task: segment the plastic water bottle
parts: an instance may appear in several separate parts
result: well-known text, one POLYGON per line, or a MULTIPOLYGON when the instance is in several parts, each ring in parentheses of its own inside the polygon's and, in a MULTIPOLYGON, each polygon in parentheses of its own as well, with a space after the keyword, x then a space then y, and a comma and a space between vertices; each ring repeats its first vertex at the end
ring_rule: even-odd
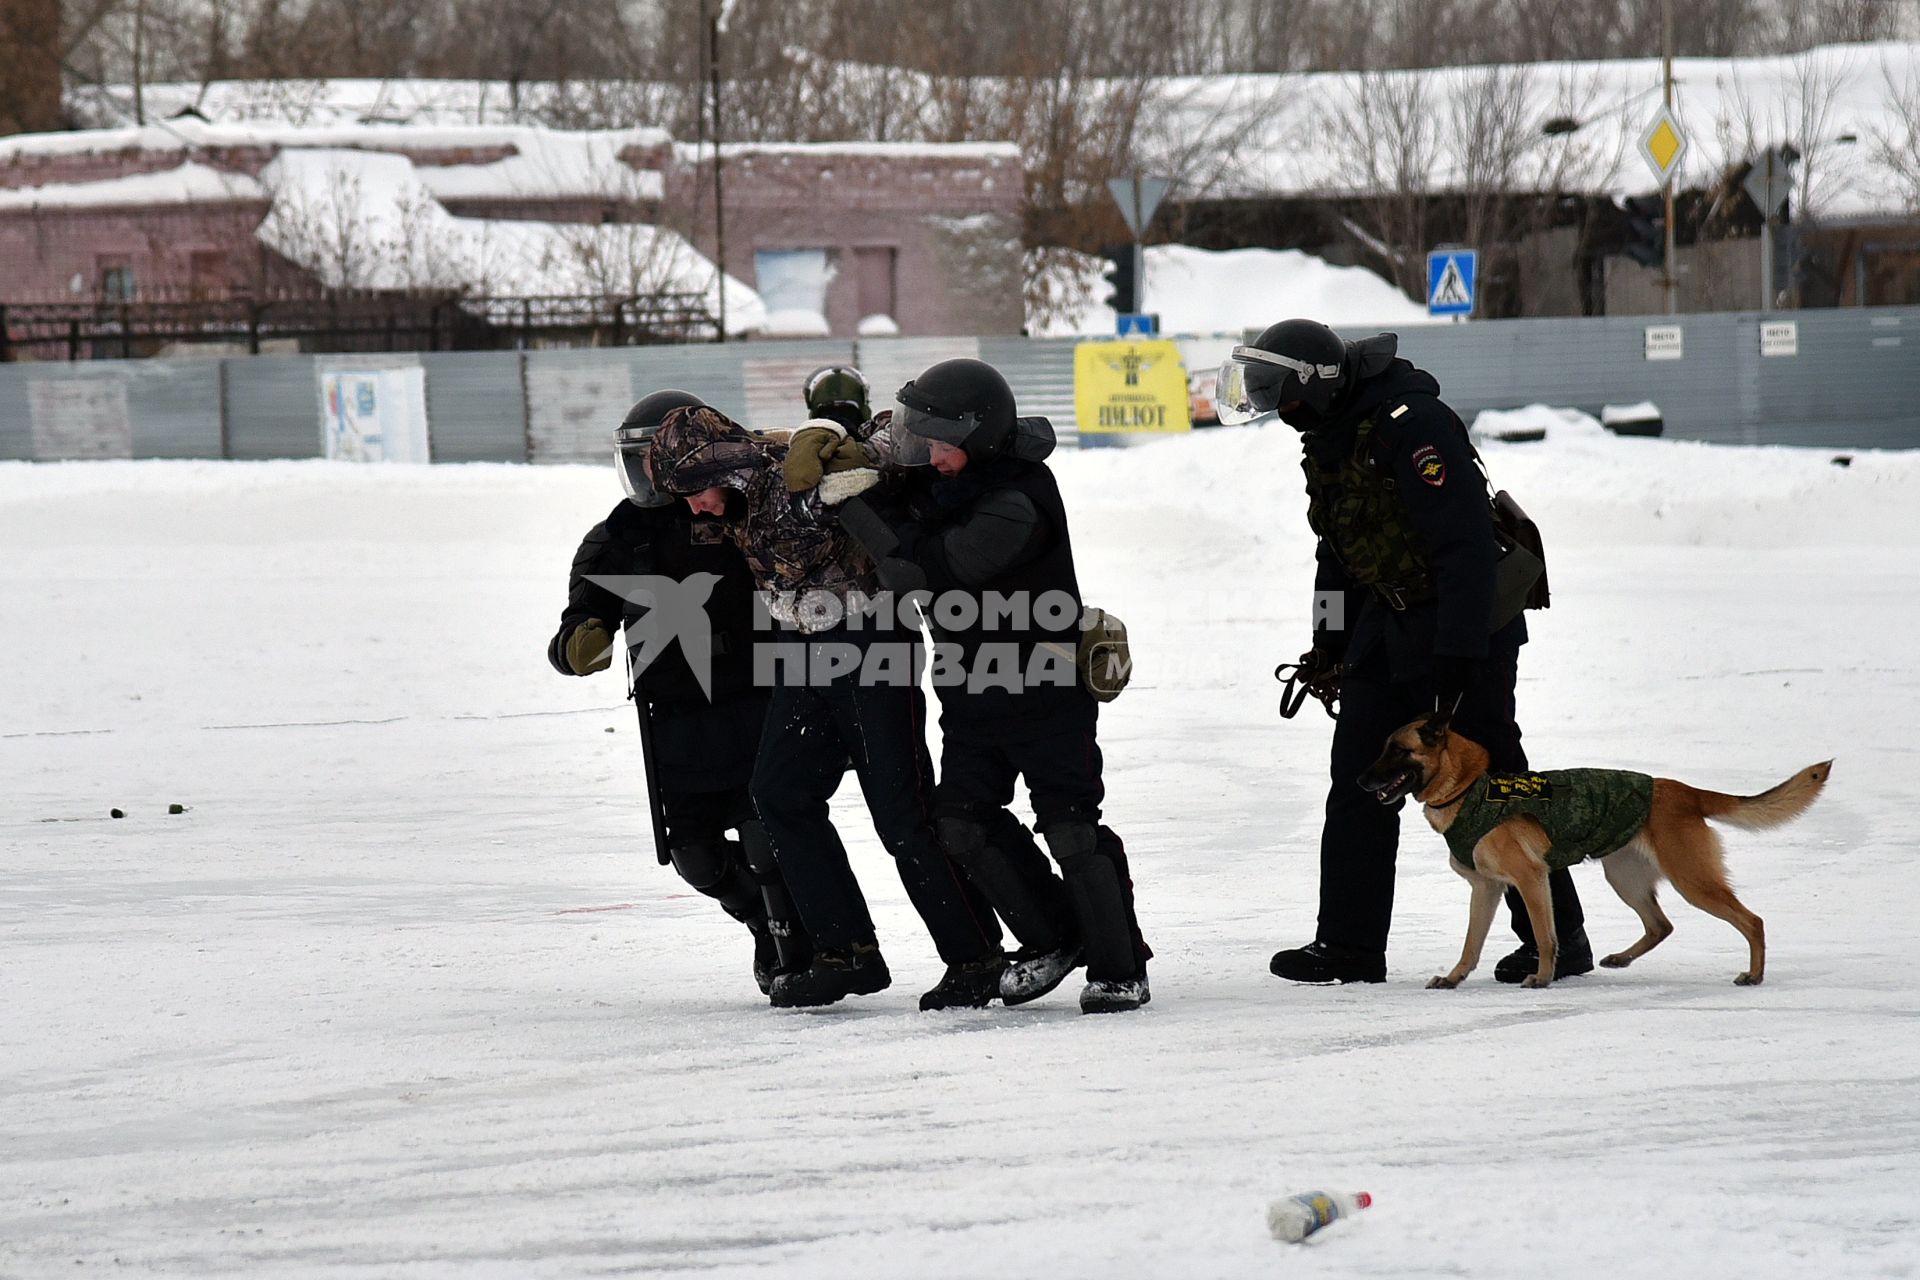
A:
POLYGON ((1268 1208, 1268 1222, 1271 1233, 1276 1239, 1297 1243, 1339 1219, 1349 1217, 1372 1204, 1372 1196, 1365 1192, 1351 1193, 1316 1191, 1301 1194, 1275 1201, 1268 1208))

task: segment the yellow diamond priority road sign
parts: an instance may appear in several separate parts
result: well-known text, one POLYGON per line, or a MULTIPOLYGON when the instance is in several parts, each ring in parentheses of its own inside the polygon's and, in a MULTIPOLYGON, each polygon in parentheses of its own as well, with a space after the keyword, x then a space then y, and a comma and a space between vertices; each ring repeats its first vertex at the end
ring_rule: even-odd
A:
POLYGON ((1660 186, 1664 188, 1670 183, 1687 151, 1688 142, 1671 110, 1663 105, 1639 141, 1641 153, 1651 168, 1660 186))

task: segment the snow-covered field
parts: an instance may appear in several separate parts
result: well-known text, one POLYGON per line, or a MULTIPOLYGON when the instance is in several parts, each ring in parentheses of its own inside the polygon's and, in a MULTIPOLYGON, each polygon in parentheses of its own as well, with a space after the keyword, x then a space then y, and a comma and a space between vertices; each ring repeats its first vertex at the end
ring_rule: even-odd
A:
MULTIPOLYGON (((1486 449, 1495 478, 1536 513, 1550 542, 1555 599, 1524 659, 1521 712, 1536 765, 1619 764, 1747 791, 1837 754, 1827 796, 1794 828, 1728 838, 1736 880, 1773 944, 1765 987, 1735 989, 1744 954, 1733 930, 1675 902, 1676 936, 1641 964, 1528 993, 1478 976, 1455 993, 1421 989, 1457 955, 1467 899, 1437 837, 1408 821, 1388 985, 1300 989, 1267 976, 1268 953, 1311 937, 1326 720, 1278 721, 1270 667, 1304 648, 1310 567, 1292 433, 1249 429, 1061 459, 1088 594, 1132 625, 1139 682, 1104 715, 1111 821, 1128 839, 1155 961, 1153 1005, 1135 1017, 1080 1018, 1068 991, 1022 1010, 922 1016, 913 1001, 940 970, 848 788, 841 809, 897 985, 822 1013, 771 1012, 751 985, 745 935, 651 858, 636 740, 615 676, 563 681, 543 661, 576 538, 619 494, 602 470, 304 464, 0 464, 0 850, 0 1275, 571 1276, 649 1271, 717 1276, 1910 1276, 1920 1272, 1920 1019, 1915 993, 1920 680, 1911 652, 1920 595, 1920 457, 1750 450, 1586 436, 1486 449), (1267 1238, 1265 1203, 1316 1186, 1372 1191, 1377 1207, 1297 1248, 1267 1238)), ((1580 874, 1596 946, 1621 946, 1638 928, 1592 867, 1580 874)))

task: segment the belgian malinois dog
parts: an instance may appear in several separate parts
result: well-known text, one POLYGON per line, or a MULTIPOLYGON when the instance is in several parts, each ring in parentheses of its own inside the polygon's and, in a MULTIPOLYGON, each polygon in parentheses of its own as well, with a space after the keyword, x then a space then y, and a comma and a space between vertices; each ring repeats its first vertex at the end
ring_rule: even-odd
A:
POLYGON ((1720 840, 1706 819, 1749 830, 1772 829, 1801 815, 1819 795, 1831 771, 1831 761, 1809 766, 1770 790, 1743 798, 1640 774, 1596 769, 1500 776, 1488 773, 1489 756, 1481 746, 1449 729, 1449 716, 1436 714, 1412 722, 1391 735, 1380 757, 1358 780, 1385 805, 1411 795, 1422 802, 1428 822, 1452 845, 1450 861, 1472 888, 1470 919, 1463 953, 1453 970, 1428 982, 1429 988, 1455 988, 1476 966, 1505 885, 1515 885, 1523 898, 1539 949, 1540 967, 1520 985, 1546 988, 1555 976, 1557 945, 1548 886, 1549 871, 1587 857, 1601 857, 1608 882, 1641 919, 1646 933, 1629 948, 1599 960, 1604 967, 1624 968, 1662 942, 1674 929, 1656 899, 1662 876, 1692 905, 1735 926, 1750 945, 1749 967, 1735 978, 1736 985, 1759 985, 1765 974, 1764 922, 1737 899, 1728 882, 1720 840))

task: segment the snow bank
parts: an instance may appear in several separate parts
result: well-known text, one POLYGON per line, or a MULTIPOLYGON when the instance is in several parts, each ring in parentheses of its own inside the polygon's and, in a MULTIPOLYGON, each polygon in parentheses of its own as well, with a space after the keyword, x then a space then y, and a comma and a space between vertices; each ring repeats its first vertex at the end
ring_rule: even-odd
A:
POLYGON ((1606 429, 1601 421, 1579 410, 1536 404, 1513 410, 1484 410, 1477 415, 1469 430, 1476 442, 1495 441, 1523 442, 1544 439, 1559 441, 1572 437, 1604 434, 1606 429))
MULTIPOLYGON (((1336 266, 1299 250, 1247 249, 1214 252, 1180 245, 1147 246, 1145 310, 1160 314, 1162 332, 1169 335, 1239 333, 1295 316, 1312 317, 1333 326, 1391 327, 1431 323, 1424 307, 1408 299, 1397 287, 1365 268, 1336 266)), ((1115 332, 1115 313, 1100 302, 1110 290, 1102 275, 1107 261, 1087 255, 1065 252, 1054 256, 1054 276, 1046 284, 1054 296, 1068 300, 1055 315, 1035 320, 1035 336, 1110 335, 1115 332)))

